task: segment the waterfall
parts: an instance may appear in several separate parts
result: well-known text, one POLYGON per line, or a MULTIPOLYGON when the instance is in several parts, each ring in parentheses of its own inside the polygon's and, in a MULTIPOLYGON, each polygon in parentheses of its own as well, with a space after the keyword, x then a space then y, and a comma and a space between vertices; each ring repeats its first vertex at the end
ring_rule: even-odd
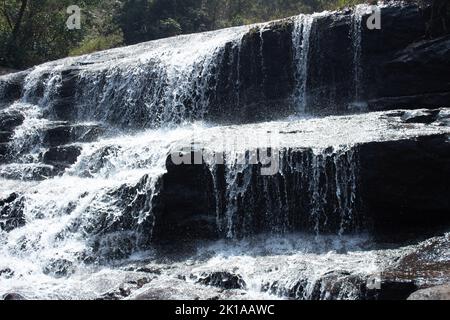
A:
POLYGON ((294 94, 294 102, 300 113, 305 113, 307 106, 307 88, 310 44, 311 32, 314 21, 314 15, 300 15, 294 19, 293 42, 295 67, 296 72, 295 74, 297 85, 294 94))
MULTIPOLYGON (((217 206, 218 229, 224 231, 227 238, 239 238, 249 236, 258 231, 272 232, 276 234, 298 231, 310 231, 317 235, 330 232, 342 235, 355 231, 360 227, 357 214, 359 200, 358 195, 358 161, 356 151, 352 148, 338 150, 280 150, 280 157, 282 164, 277 175, 273 176, 261 176, 255 165, 250 164, 244 165, 238 163, 238 158, 230 158, 225 165, 225 190, 220 189, 218 182, 214 183, 214 191, 217 203, 225 203, 224 207, 217 206), (220 199, 221 194, 225 195, 224 200, 220 199)), ((221 179, 217 170, 212 169, 216 181, 221 179)))
POLYGON ((58 63, 52 62, 37 67, 31 71, 25 80, 23 102, 35 103, 46 109, 57 119, 61 114, 77 121, 92 121, 103 122, 127 128, 150 128, 202 119, 208 110, 209 102, 216 89, 219 67, 223 58, 223 51, 227 43, 239 43, 250 27, 246 26, 155 41, 126 48, 115 49, 104 53, 98 53, 85 57, 67 58, 58 63), (131 57, 128 52, 135 52, 131 57))
POLYGON ((354 97, 354 103, 359 103, 361 98, 361 94, 362 66, 361 62, 362 54, 362 27, 363 17, 367 10, 367 5, 357 5, 354 9, 352 16, 352 22, 351 26, 350 35, 352 41, 353 47, 353 75, 354 97))
POLYGON ((16 75, 0 77, 0 276, 0 294, 18 292, 32 298, 106 298, 125 283, 138 293, 146 287, 167 292, 170 298, 213 297, 230 295, 226 298, 355 299, 362 297, 367 276, 378 270, 378 251, 367 247, 368 239, 360 233, 369 215, 363 206, 367 190, 367 164, 372 154, 360 150, 382 150, 382 143, 448 134, 447 115, 420 111, 405 125, 404 112, 375 112, 352 115, 305 117, 313 108, 311 103, 333 103, 340 88, 358 104, 363 97, 363 18, 365 6, 356 6, 351 18, 352 54, 332 37, 319 34, 327 23, 339 28, 338 35, 347 41, 346 14, 327 13, 300 16, 278 22, 175 37, 46 63, 16 75), (342 68, 322 67, 312 64, 329 60, 327 54, 312 60, 314 54, 330 42, 343 51, 342 68), (203 164, 176 166, 168 161, 184 150, 205 151, 203 164), (235 272, 240 274, 232 290, 214 289, 211 283, 222 285, 224 281, 209 280, 211 272, 224 274, 228 283, 235 272), (440 125, 413 122, 440 116, 440 125), (270 154, 271 164, 263 163, 261 156, 270 154), (269 165, 275 167, 273 174, 262 174, 269 165), (208 115, 221 112, 219 121, 208 115), (324 70, 331 70, 330 83, 324 70))

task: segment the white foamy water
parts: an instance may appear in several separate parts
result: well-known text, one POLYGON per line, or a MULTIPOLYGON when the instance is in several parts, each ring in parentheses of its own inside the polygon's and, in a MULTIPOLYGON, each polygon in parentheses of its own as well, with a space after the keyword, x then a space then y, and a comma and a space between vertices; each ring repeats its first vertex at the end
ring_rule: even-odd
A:
MULTIPOLYGON (((0 293, 16 291, 32 297, 51 298, 94 298, 128 278, 136 275, 103 266, 84 262, 85 258, 104 252, 108 255, 110 249, 121 245, 121 241, 131 233, 117 231, 103 235, 104 239, 96 244, 96 253, 92 251, 92 233, 99 228, 111 228, 126 215, 125 206, 134 206, 140 194, 144 194, 147 205, 138 206, 133 215, 136 229, 152 216, 151 204, 158 179, 166 172, 165 163, 168 155, 192 144, 217 152, 225 151, 237 157, 240 152, 257 148, 267 148, 270 141, 277 144, 271 146, 280 150, 287 148, 312 148, 319 156, 324 149, 333 146, 336 153, 340 149, 347 150, 357 144, 372 141, 394 140, 450 132, 447 127, 417 124, 402 126, 399 118, 381 112, 362 115, 303 119, 237 126, 212 127, 202 123, 171 129, 151 130, 136 134, 107 137, 91 143, 78 143, 82 150, 77 162, 61 176, 39 182, 30 182, 15 180, 1 180, 0 193, 4 198, 14 191, 19 194, 18 205, 22 205, 26 224, 9 232, 0 232, 0 269, 14 270, 13 276, 0 276, 0 293), (59 266, 48 269, 55 261, 64 262, 64 273, 58 274, 59 266), (130 200, 124 194, 127 187, 132 188, 130 200)), ((247 298, 261 298, 262 287, 272 284, 272 294, 283 296, 283 290, 292 289, 293 281, 302 275, 310 281, 302 295, 306 297, 313 291, 314 279, 337 267, 357 273, 364 272, 368 274, 377 269, 377 253, 368 251, 356 251, 343 255, 335 253, 316 253, 294 248, 289 253, 271 256, 271 250, 276 250, 278 242, 289 247, 292 243, 287 240, 279 239, 266 247, 267 256, 218 254, 207 261, 187 268, 193 275, 225 265, 231 268, 240 268, 244 280, 250 288, 245 293, 247 298), (277 267, 271 272, 260 271, 277 267), (288 274, 297 275, 289 279, 288 274)), ((229 166, 228 195, 231 200, 246 186, 236 183, 237 172, 243 172, 247 166, 229 166)), ((30 130, 35 127, 35 121, 25 119, 24 126, 17 128, 15 143, 28 139, 30 130)), ((233 238, 233 204, 228 207, 229 222, 226 231, 229 237, 233 238)), ((306 246, 315 239, 293 239, 295 245, 306 246)), ((343 209, 342 214, 349 215, 349 203, 340 203, 343 209)), ((136 246, 128 254, 139 248, 140 236, 133 235, 136 246)), ((351 289, 348 293, 343 292, 342 298, 353 298, 351 289)), ((337 186, 345 182, 346 176, 338 177, 337 186)), ((163 277, 158 279, 163 287, 167 282, 163 277)), ((177 281, 174 274, 169 274, 170 281, 177 281)), ((340 198, 344 201, 352 200, 348 196, 340 198)), ((144 233, 152 233, 148 226, 144 233)), ((331 241, 341 242, 340 237, 331 241)))
MULTIPOLYGON (((242 39, 254 26, 240 27, 155 41, 47 63, 30 70, 24 81, 24 91, 20 100, 2 107, 2 112, 17 113, 24 117, 23 123, 15 128, 11 141, 5 143, 6 159, 0 163, 0 224, 9 228, 0 231, 0 295, 16 291, 28 298, 61 299, 85 299, 106 298, 119 292, 126 292, 120 297, 175 299, 215 298, 238 299, 328 299, 331 294, 330 283, 336 284, 334 296, 341 299, 357 299, 360 293, 353 277, 363 280, 376 274, 394 259, 414 249, 379 250, 371 245, 370 237, 362 235, 346 236, 355 223, 358 198, 358 157, 355 147, 359 144, 377 141, 393 141, 450 132, 449 126, 417 124, 405 124, 396 113, 377 112, 358 115, 317 118, 305 116, 307 109, 309 56, 315 18, 330 12, 294 18, 293 43, 297 86, 293 97, 301 115, 278 121, 241 125, 220 126, 202 121, 209 110, 211 99, 217 90, 219 66, 224 63, 236 68, 230 77, 238 79, 234 86, 239 107, 241 83, 240 64, 242 39), (193 243, 174 252, 154 245, 153 231, 156 225, 155 200, 159 194, 169 155, 192 151, 204 151, 205 168, 211 172, 213 196, 216 200, 216 229, 224 241, 193 243), (62 143, 63 149, 80 152, 74 164, 67 167, 43 160, 51 144, 45 141, 49 128, 64 127, 71 131, 74 125, 84 128, 103 128, 92 143, 75 136, 62 143), (280 160, 271 175, 261 179, 257 190, 265 208, 243 210, 242 201, 252 191, 258 178, 245 157, 270 148, 271 160, 280 160), (311 234, 290 234, 294 228, 287 197, 289 182, 295 187, 290 195, 294 198, 308 197, 306 217, 299 217, 312 224, 311 234), (204 283, 211 273, 238 274, 246 287, 224 291, 204 283), (323 231, 328 219, 327 196, 331 189, 336 203, 333 213, 338 222, 333 235, 325 236, 323 231), (244 226, 253 219, 269 220, 270 228, 264 236, 256 236, 244 226), (221 159, 212 156, 224 154, 224 176, 217 178, 221 159), (230 61, 224 61, 226 48, 232 51, 230 61), (298 153, 309 153, 299 160, 298 153)), ((362 77, 361 24, 365 6, 358 6, 352 16, 353 62, 356 103, 360 95, 359 81, 362 77)), ((261 70, 266 68, 263 33, 269 25, 258 25, 261 39, 261 70)), ((0 96, 5 89, 13 75, 0 78, 0 96)))

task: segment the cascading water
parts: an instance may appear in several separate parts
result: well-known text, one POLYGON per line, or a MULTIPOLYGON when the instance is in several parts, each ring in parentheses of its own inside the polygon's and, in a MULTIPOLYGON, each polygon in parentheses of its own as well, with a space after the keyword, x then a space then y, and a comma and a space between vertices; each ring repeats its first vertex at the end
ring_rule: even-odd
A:
POLYGON ((294 22, 293 39, 293 44, 296 69, 296 78, 297 84, 294 95, 294 102, 300 112, 305 114, 307 103, 307 92, 308 70, 309 57, 311 32, 314 21, 314 15, 302 15, 295 18, 294 22))
MULTIPOLYGON (((22 97, 15 102, 1 101, 0 120, 8 125, 1 129, 0 160, 0 293, 18 292, 29 298, 109 298, 115 292, 129 292, 120 286, 125 283, 133 288, 125 297, 139 297, 146 289, 165 294, 161 298, 209 298, 217 296, 231 298, 358 299, 368 276, 378 271, 386 262, 383 255, 398 257, 402 250, 380 254, 375 247, 367 245, 368 237, 357 232, 363 227, 360 205, 359 146, 367 143, 406 139, 448 133, 448 127, 412 123, 398 130, 402 123, 399 116, 381 112, 347 116, 304 118, 308 109, 309 73, 312 51, 310 42, 318 15, 302 15, 293 20, 292 40, 295 87, 292 93, 297 113, 287 120, 228 126, 199 122, 215 107, 215 96, 221 91, 219 73, 226 71, 226 82, 233 91, 226 102, 239 109, 245 102, 243 91, 262 91, 258 82, 249 81, 241 69, 244 62, 254 59, 266 86, 270 82, 271 58, 268 52, 271 44, 271 24, 259 25, 260 52, 247 52, 252 46, 242 41, 256 29, 251 26, 178 37, 47 63, 28 72, 23 82, 22 97), (218 241, 200 239, 197 252, 184 259, 161 256, 158 231, 172 223, 162 201, 184 201, 187 210, 194 212, 208 205, 195 203, 199 192, 212 201, 210 218, 218 241), (215 154, 225 153, 224 162, 207 159, 202 173, 207 177, 182 190, 183 183, 190 178, 188 169, 172 182, 167 161, 173 153, 196 145, 215 154), (274 170, 269 176, 261 174, 267 164, 251 158, 269 150, 274 170), (229 285, 229 293, 213 288, 216 283, 229 285), (172 184, 180 189, 167 190, 172 184)), ((355 102, 360 99, 362 7, 357 6, 351 27, 354 51, 355 102)), ((197 228, 204 223, 194 217, 188 233, 177 236, 196 240, 197 228)), ((0 97, 4 97, 11 79, 0 77, 0 97)), ((192 217, 175 217, 180 226, 192 217)))
POLYGON ((227 43, 240 42, 242 37, 251 27, 239 27, 219 31, 161 40, 124 49, 115 49, 103 54, 94 54, 87 58, 74 58, 63 60, 60 64, 50 63, 42 65, 31 72, 25 81, 25 91, 23 99, 26 102, 38 103, 57 113, 58 101, 62 99, 64 104, 70 104, 72 108, 66 113, 77 121, 99 121, 129 128, 147 128, 201 119, 207 111, 210 96, 214 93, 217 82, 217 74, 224 48, 227 43), (73 101, 64 100, 67 91, 72 91, 73 101), (61 77, 64 72, 75 73, 62 82, 61 77), (128 50, 134 51, 133 57, 128 55, 128 50), (36 96, 42 96, 40 100, 36 102, 36 96))
POLYGON ((364 5, 357 5, 354 9, 352 16, 352 23, 350 32, 350 36, 352 41, 353 47, 353 75, 354 97, 354 103, 360 103, 361 95, 362 94, 361 89, 362 71, 363 73, 361 61, 362 55, 362 31, 363 15, 367 13, 368 6, 363 4, 364 5))

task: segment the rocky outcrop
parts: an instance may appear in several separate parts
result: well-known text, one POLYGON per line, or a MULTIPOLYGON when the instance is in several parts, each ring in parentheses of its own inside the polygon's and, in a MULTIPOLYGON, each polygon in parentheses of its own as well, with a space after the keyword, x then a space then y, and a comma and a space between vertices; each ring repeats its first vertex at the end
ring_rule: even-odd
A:
POLYGON ((423 300, 450 300, 450 286, 448 285, 444 285, 442 286, 434 287, 417 291, 415 292, 410 296, 409 296, 408 300, 416 300, 414 301, 423 300))
POLYGON ((153 232, 153 240, 157 242, 161 242, 177 240, 181 241, 201 239, 214 239, 219 237, 216 225, 215 205, 212 176, 206 166, 198 165, 174 165, 170 155, 166 161, 167 173, 163 177, 161 183, 161 189, 154 201, 156 203, 153 209, 155 213, 155 226, 153 232))
POLYGON ((450 178, 450 143, 447 135, 440 136, 420 137, 416 139, 378 143, 370 143, 359 146, 360 166, 360 193, 364 207, 364 213, 373 223, 374 232, 381 235, 387 233, 391 236, 400 236, 403 232, 405 236, 409 233, 416 235, 432 234, 434 230, 439 230, 450 226, 448 211, 450 200, 445 195, 450 191, 448 182, 450 178))
POLYGON ((224 55, 219 66, 217 89, 209 108, 207 116, 210 120, 229 123, 254 122, 287 116, 295 112, 295 109, 291 102, 292 95, 295 85, 292 40, 293 22, 286 20, 259 27, 254 27, 244 36, 241 43, 237 45, 229 44, 225 47, 224 55))
POLYGON ((8 293, 10 294, 5 294, 2 298, 3 300, 8 301, 17 301, 26 300, 22 295, 15 293, 8 293))
POLYGON ((73 265, 73 262, 65 259, 53 259, 44 267, 43 272, 44 274, 57 278, 64 278, 68 277, 75 272, 75 269, 73 265))
MULTIPOLYGON (((448 234, 444 236, 432 238, 421 243, 415 248, 399 258, 395 263, 384 270, 381 275, 383 282, 390 283, 397 286, 409 287, 410 291, 404 291, 406 294, 405 299, 416 290, 442 285, 450 282, 450 253, 449 251, 450 239, 448 234)), ((392 237, 391 241, 396 240, 392 237)))
POLYGON ((225 271, 223 272, 203 273, 199 275, 191 275, 192 279, 196 280, 196 282, 204 285, 216 287, 227 290, 240 289, 246 289, 246 285, 245 282, 240 275, 232 274, 225 271))
POLYGON ((0 163, 6 162, 8 158, 9 147, 8 144, 13 137, 15 128, 21 125, 25 118, 21 112, 13 110, 7 111, 0 111, 0 163))
POLYGON ((56 123, 52 125, 47 129, 45 131, 43 135, 43 141, 45 145, 51 147, 55 147, 77 142, 91 142, 96 140, 105 130, 100 125, 94 124, 72 124, 65 122, 61 123, 56 123))
POLYGON ((81 148, 77 146, 67 146, 51 148, 43 154, 43 162, 44 164, 53 166, 55 173, 61 173, 72 165, 76 162, 78 157, 81 153, 81 148))

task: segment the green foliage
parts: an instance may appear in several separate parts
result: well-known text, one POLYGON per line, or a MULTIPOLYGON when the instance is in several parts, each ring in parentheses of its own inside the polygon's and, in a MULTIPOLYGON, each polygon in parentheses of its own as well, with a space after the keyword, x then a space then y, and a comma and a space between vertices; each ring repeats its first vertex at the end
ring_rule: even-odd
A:
POLYGON ((69 56, 75 56, 82 55, 113 48, 117 47, 123 44, 123 36, 120 32, 116 34, 113 34, 106 36, 89 37, 84 39, 79 46, 69 51, 69 56))
POLYGON ((70 55, 79 55, 120 46, 171 36, 259 22, 295 15, 356 4, 365 0, 0 0, 0 65, 19 69, 70 55), (78 5, 82 11, 82 30, 67 30, 66 23, 68 16, 66 10, 69 5, 78 5))

